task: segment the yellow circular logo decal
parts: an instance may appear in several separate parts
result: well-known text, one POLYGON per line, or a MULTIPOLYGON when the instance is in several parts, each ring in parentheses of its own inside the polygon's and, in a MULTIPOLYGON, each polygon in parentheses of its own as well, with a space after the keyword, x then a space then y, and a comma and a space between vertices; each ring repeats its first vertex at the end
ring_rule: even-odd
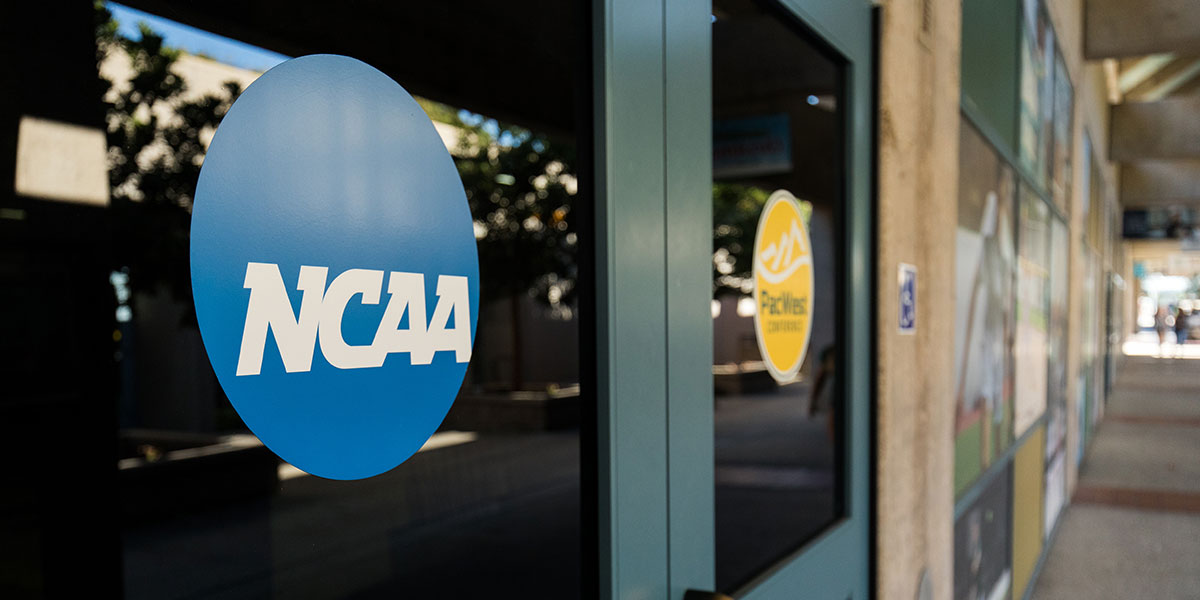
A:
POLYGON ((756 337, 766 368, 775 379, 782 383, 793 380, 802 365, 810 338, 813 291, 813 265, 808 231, 797 200, 786 190, 778 190, 770 196, 761 213, 756 232, 753 259, 756 337))

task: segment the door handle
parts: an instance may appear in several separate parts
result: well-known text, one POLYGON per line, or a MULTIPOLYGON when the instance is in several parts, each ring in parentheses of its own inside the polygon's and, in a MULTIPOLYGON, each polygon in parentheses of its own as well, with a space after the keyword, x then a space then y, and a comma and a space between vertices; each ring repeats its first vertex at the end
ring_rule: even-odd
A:
POLYGON ((690 589, 685 592, 684 600, 734 600, 733 598, 727 595, 715 592, 702 591, 690 589))

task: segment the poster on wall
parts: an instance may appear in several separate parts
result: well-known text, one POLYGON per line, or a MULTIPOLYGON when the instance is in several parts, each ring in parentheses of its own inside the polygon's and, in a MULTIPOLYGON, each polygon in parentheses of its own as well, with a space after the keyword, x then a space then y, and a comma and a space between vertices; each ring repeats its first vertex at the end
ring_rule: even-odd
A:
POLYGON ((1014 453, 1012 465, 1012 498, 1011 502, 1012 526, 1012 585, 1014 598, 1023 598, 1032 579, 1044 546, 1044 520, 1043 516, 1045 472, 1044 453, 1045 428, 1040 425, 1033 429, 1014 453))
POLYGON ((1054 132, 1056 115, 1054 103, 1055 69, 1055 52, 1056 48, 1055 33, 1047 13, 1043 10, 1039 10, 1037 19, 1040 50, 1041 72, 1039 95, 1040 108, 1039 113, 1041 119, 1039 124, 1040 136, 1042 143, 1039 170, 1034 173, 1042 183, 1047 185, 1052 175, 1053 161, 1054 132))
POLYGON ((1045 493, 1043 519, 1043 534, 1045 539, 1049 539, 1053 532, 1065 502, 1065 470, 1066 461, 1064 452, 1059 451, 1046 462, 1045 472, 1046 486, 1045 493))
POLYGON ((956 250, 955 360, 956 366, 955 490, 958 495, 1012 442, 1013 347, 1015 327, 1013 313, 1013 285, 1016 257, 1014 242, 1014 178, 1012 172, 977 130, 964 121, 960 131, 960 188, 956 250))
POLYGON ((1081 367, 1080 371, 1077 377, 1075 410, 1072 416, 1076 422, 1076 427, 1078 434, 1076 437, 1076 451, 1074 455, 1074 461, 1077 469, 1081 466, 1087 442, 1086 416, 1087 412, 1087 379, 1085 375, 1086 370, 1081 367))
POLYGON ((1049 236, 1050 208, 1027 186, 1021 186, 1019 213, 1016 340, 1014 351, 1016 372, 1015 377, 1014 434, 1017 438, 1043 414, 1047 401, 1048 352, 1049 236))
POLYGON ((1054 203, 1063 214, 1067 214, 1071 190, 1072 147, 1073 137, 1073 89, 1065 63, 1060 53, 1055 52, 1053 76, 1053 139, 1051 159, 1051 191, 1054 203))
POLYGON ((987 484, 978 497, 956 520, 954 528, 954 600, 1001 600, 1009 598, 1012 581, 1011 556, 1011 532, 1010 503, 1012 470, 1011 466, 987 484))
POLYGON ((1053 31, 1037 0, 1024 0, 1021 41, 1020 116, 1019 158, 1022 166, 1030 172, 1041 185, 1045 183, 1049 164, 1048 157, 1053 114, 1052 80, 1054 37, 1053 31))
POLYGON ((1050 266, 1049 363, 1047 398, 1046 471, 1044 519, 1044 534, 1048 537, 1052 532, 1064 502, 1065 490, 1065 461, 1067 418, 1067 401, 1066 392, 1068 377, 1066 360, 1068 347, 1068 271, 1069 237, 1066 223, 1054 217, 1051 221, 1050 266))
POLYGON ((1077 403, 1080 445, 1076 461, 1080 461, 1091 435, 1093 422, 1091 418, 1094 409, 1092 405, 1098 397, 1098 391, 1095 386, 1095 376, 1098 341, 1097 286, 1096 284, 1097 260, 1085 243, 1082 253, 1083 273, 1081 335, 1081 347, 1078 378, 1080 399, 1077 403))
POLYGON ((1111 321, 1110 308, 1110 297, 1112 285, 1113 273, 1100 262, 1100 258, 1096 256, 1096 285, 1095 296, 1096 308, 1094 325, 1096 342, 1092 373, 1093 377, 1094 401, 1091 405, 1090 427, 1093 431, 1103 418, 1105 405, 1107 400, 1110 350, 1110 334, 1109 325, 1111 321))

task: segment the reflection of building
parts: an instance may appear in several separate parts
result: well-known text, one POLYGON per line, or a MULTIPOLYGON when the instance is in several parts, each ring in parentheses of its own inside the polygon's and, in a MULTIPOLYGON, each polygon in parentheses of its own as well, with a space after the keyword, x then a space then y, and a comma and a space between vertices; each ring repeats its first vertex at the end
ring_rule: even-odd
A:
MULTIPOLYGON (((1200 22, 1172 0, 1131 3, 1014 0, 687 2, 504 3, 327 3, 255 0, 237 5, 130 0, 145 11, 290 55, 332 52, 361 58, 423 97, 553 136, 578 162, 579 298, 572 320, 550 319, 541 303, 520 295, 481 307, 475 358, 456 413, 413 459, 379 478, 337 483, 284 468, 248 434, 224 431, 221 400, 193 331, 179 325, 188 303, 142 293, 130 327, 117 324, 111 210, 91 6, 20 2, 7 14, 0 113, 0 300, 4 313, 0 406, 6 485, 0 520, 0 595, 23 597, 462 597, 499 596, 679 599, 688 588, 776 599, 803 590, 830 597, 1022 597, 1032 588, 1081 473, 1080 462, 1106 408, 1144 275, 1196 275, 1195 249, 1167 234, 1173 223, 1152 215, 1163 206, 1197 207, 1196 57, 1175 50, 1196 46, 1200 22), (754 204, 722 215, 709 202, 714 180, 760 192, 787 189, 808 203, 816 285, 811 347, 798 382, 780 386, 761 375, 748 290, 735 286, 746 265, 714 261, 713 232, 758 211, 754 204), (917 332, 898 334, 896 267, 917 266, 917 332), (1142 218, 1162 239, 1128 242, 1118 226, 1142 218), (1044 357, 1021 349, 1023 325, 1042 331, 1044 357), (155 429, 122 449, 120 419, 155 429), (733 278, 714 297, 713 270, 733 278), (137 413, 122 413, 136 379, 137 413), (1018 205, 1040 206, 1037 228, 1018 205), (1022 388, 1036 397, 1020 411, 1022 388)), ((177 66, 195 93, 256 75, 186 55, 177 66)), ((730 232, 720 250, 737 257, 744 237, 730 232)), ((492 184, 513 185, 514 173, 496 172, 492 184)), ((458 133, 442 125, 438 131, 450 146, 458 133)), ((518 266, 533 262, 527 250, 510 258, 518 266)))
MULTIPOLYGON (((165 289, 138 293, 129 302, 133 321, 121 329, 129 339, 122 346, 126 396, 120 422, 139 430, 181 431, 215 433, 228 429, 233 419, 204 353, 198 331, 188 320, 186 301, 172 297, 165 289)), ((476 357, 464 394, 475 402, 497 405, 508 386, 519 384, 530 393, 539 393, 550 387, 570 387, 578 382, 576 326, 570 319, 551 318, 549 311, 527 296, 499 299, 488 305, 474 353, 476 357), (516 338, 508 324, 511 301, 519 304, 520 319, 529 330, 516 338)), ((199 101, 206 96, 224 97, 228 83, 235 83, 242 91, 260 76, 261 72, 223 64, 207 57, 183 52, 170 68, 186 86, 184 92, 170 101, 157 101, 149 112, 161 123, 178 123, 182 118, 177 110, 182 103, 199 101)), ((130 88, 130 79, 136 75, 129 55, 119 47, 110 47, 99 69, 102 76, 115 84, 105 99, 111 102, 130 88)), ((157 160, 171 160, 166 140, 160 138, 143 150, 136 159, 144 168, 157 160)), ((457 154, 465 132, 453 125, 435 120, 436 129, 450 152, 457 154)), ((472 411, 459 410, 452 422, 458 426, 473 425, 472 411)), ((209 127, 200 132, 200 140, 206 147, 215 132, 209 127)), ((134 114, 135 119, 148 122, 151 114, 134 114)))
MULTIPOLYGON (((181 52, 179 58, 173 62, 170 70, 186 83, 186 89, 171 102, 156 102, 152 111, 154 117, 164 122, 177 121, 181 118, 174 111, 180 103, 197 101, 208 95, 224 96, 225 92, 223 88, 227 82, 236 83, 242 91, 259 76, 260 72, 224 64, 207 57, 181 52)), ((112 102, 116 98, 118 91, 129 90, 129 80, 136 74, 128 54, 118 47, 108 48, 104 61, 99 66, 99 75, 114 83, 105 100, 112 102)), ((161 156, 167 149, 151 146, 139 158, 139 162, 148 163, 161 156)), ((210 130, 201 131, 201 142, 207 146, 214 132, 210 130)), ((134 115, 141 120, 148 120, 151 115, 134 115)))

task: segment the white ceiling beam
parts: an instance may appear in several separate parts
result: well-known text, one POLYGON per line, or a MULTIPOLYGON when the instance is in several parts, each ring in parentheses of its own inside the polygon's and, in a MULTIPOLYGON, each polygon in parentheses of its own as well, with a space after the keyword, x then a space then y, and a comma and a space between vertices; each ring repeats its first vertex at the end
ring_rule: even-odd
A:
POLYGON ((1126 94, 1133 89, 1147 80, 1160 71, 1175 59, 1175 54, 1170 52, 1143 57, 1134 64, 1121 72, 1118 78, 1118 86, 1122 94, 1126 94))
POLYGON ((1194 60, 1162 82, 1155 85, 1141 95, 1140 100, 1149 101, 1157 101, 1162 99, 1169 95, 1193 79, 1200 74, 1200 58, 1194 60))

